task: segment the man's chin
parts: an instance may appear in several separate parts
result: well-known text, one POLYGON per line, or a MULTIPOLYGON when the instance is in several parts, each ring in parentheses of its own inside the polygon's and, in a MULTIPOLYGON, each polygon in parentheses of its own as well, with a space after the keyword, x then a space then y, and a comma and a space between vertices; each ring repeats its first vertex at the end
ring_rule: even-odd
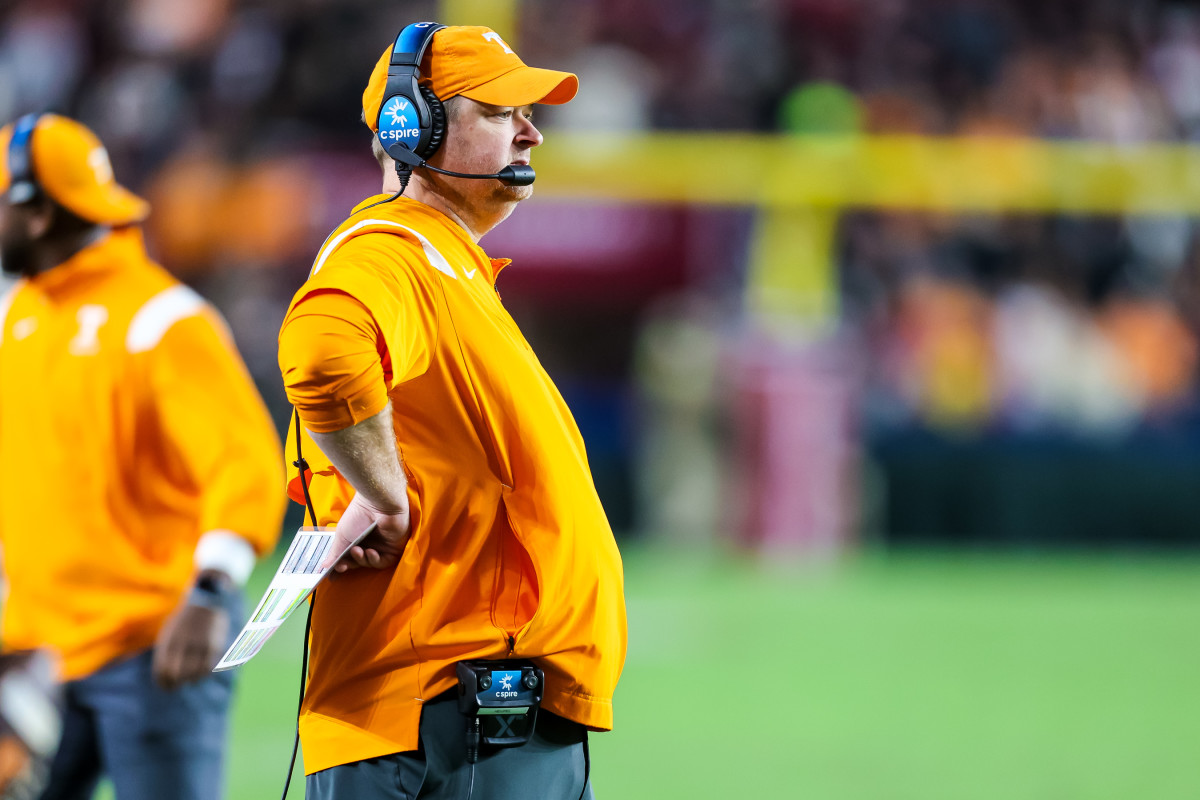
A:
POLYGON ((515 186, 502 185, 500 191, 505 198, 514 201, 519 201, 527 199, 533 194, 533 185, 515 186))

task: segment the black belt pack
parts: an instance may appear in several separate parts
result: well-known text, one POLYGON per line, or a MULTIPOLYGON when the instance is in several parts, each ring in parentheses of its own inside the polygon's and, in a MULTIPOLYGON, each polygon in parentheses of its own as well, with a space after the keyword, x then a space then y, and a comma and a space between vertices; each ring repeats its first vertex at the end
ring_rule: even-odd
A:
POLYGON ((495 747, 514 747, 526 744, 534 733, 538 711, 543 694, 544 676, 542 670, 525 660, 475 660, 456 663, 459 709, 468 719, 467 745, 469 762, 477 761, 480 742, 495 747))

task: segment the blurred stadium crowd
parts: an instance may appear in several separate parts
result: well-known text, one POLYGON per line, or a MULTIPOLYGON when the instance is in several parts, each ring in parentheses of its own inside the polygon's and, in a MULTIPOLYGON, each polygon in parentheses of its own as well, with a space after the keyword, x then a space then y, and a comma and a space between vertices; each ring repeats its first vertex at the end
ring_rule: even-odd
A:
MULTIPOLYGON (((1129 148, 1145 142, 1200 142, 1200 4, 1144 0, 527 0, 517 4, 517 47, 525 59, 581 73, 579 100, 540 118, 546 129, 621 132, 668 130, 1083 139, 1129 148)), ((99 132, 126 182, 145 191, 155 208, 148 229, 157 256, 222 307, 267 398, 280 401, 273 343, 286 302, 332 223, 378 182, 366 130, 358 122, 359 95, 370 66, 402 22, 437 16, 437 3, 334 0, 22 0, 9 4, 0 45, 0 118, 48 108, 76 115, 99 132)), ((1052 214, 926 214, 861 209, 843 216, 838 226, 839 326, 864 366, 860 398, 868 430, 926 429, 950 434, 1049 431, 1105 441, 1152 427, 1200 433, 1195 411, 1200 313, 1200 256, 1195 221, 1186 217, 1067 216, 1052 214)), ((547 363, 610 364, 623 392, 637 377, 633 343, 644 315, 663 294, 692 289, 724 309, 745 275, 754 211, 745 209, 689 218, 691 227, 721 228, 726 260, 714 268, 666 267, 673 279, 633 293, 623 316, 583 342, 568 330, 591 312, 585 292, 564 312, 529 311, 528 326, 547 363)), ((745 327, 738 309, 714 321, 711 302, 672 304, 699 331, 745 327)), ((637 215, 613 215, 608 233, 563 245, 613 261, 601 242, 637 227, 637 215)), ((653 265, 714 257, 694 236, 641 259, 653 265)), ((701 384, 712 362, 697 356, 701 384)))

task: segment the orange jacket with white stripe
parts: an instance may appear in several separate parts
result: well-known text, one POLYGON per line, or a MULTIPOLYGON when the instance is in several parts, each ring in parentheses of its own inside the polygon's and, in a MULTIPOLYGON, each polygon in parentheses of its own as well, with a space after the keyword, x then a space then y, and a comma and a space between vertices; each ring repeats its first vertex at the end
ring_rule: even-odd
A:
POLYGON ((65 679, 85 676, 115 659, 148 647, 192 583, 194 550, 203 533, 233 531, 261 554, 270 551, 278 535, 284 504, 276 498, 283 478, 275 429, 220 317, 205 301, 148 259, 137 228, 118 229, 53 269, 16 284, 0 306, 0 536, 8 589, 1 630, 6 648, 51 647, 61 655, 65 679))
MULTIPOLYGON (((286 388, 308 430, 337 431, 392 406, 394 431, 408 481, 412 533, 397 567, 386 570, 359 569, 318 586, 313 611, 310 674, 300 725, 307 772, 416 748, 421 702, 455 686, 454 663, 463 659, 532 658, 546 673, 544 708, 597 730, 613 727, 612 699, 627 648, 621 557, 592 481, 582 439, 567 407, 494 290, 497 272, 508 262, 491 260, 453 221, 428 206, 403 198, 367 210, 364 205, 331 235, 318 256, 310 279, 296 294, 280 335, 280 363, 286 388)), ((311 491, 320 524, 335 524, 354 492, 304 433, 304 453, 312 469, 311 491)), ((292 498, 301 501, 299 480, 289 483, 292 498)))

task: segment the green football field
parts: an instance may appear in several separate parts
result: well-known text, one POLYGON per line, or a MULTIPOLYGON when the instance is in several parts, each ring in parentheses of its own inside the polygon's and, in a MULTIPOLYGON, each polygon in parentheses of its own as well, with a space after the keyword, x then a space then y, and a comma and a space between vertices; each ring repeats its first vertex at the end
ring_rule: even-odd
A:
MULTIPOLYGON (((630 650, 616 701, 616 731, 592 737, 594 787, 601 800, 648 798, 819 798, 823 800, 1008 800, 1195 799, 1200 792, 1200 557, 861 555, 822 569, 797 569, 728 557, 683 557, 679 553, 631 549, 626 555, 630 650)), ((290 748, 303 621, 298 613, 255 660, 241 670, 241 692, 235 715, 229 796, 235 800, 279 797, 290 748)), ((292 798, 303 797, 302 781, 294 781, 292 798)), ((268 576, 263 569, 252 588, 259 591, 268 576)))

